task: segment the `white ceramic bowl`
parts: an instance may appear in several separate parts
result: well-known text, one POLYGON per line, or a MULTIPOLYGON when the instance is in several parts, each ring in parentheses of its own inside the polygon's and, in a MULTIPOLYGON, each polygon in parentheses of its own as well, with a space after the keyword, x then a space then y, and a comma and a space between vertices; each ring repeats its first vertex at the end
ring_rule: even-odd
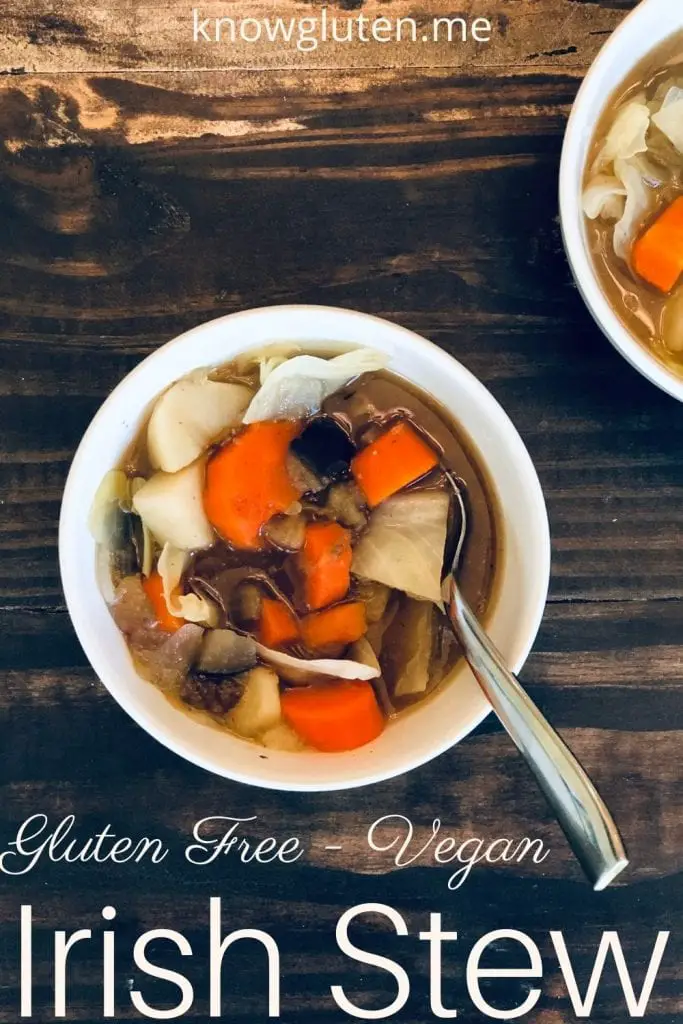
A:
POLYGON ((636 65, 661 43, 683 27, 683 0, 642 0, 607 40, 585 78, 575 100, 566 130, 561 160, 559 187, 559 199, 562 231, 566 252, 578 287, 591 313, 609 340, 634 367, 653 383, 679 400, 683 400, 683 379, 668 368, 637 340, 622 323, 606 298, 597 277, 588 248, 584 217, 581 206, 582 184, 586 160, 595 127, 612 95, 636 65))
POLYGON ((118 463, 152 400, 170 383, 195 368, 229 361, 238 354, 276 341, 299 342, 312 351, 337 347, 371 346, 389 355, 390 367, 430 393, 454 413, 483 458, 496 489, 503 513, 504 539, 497 597, 488 622, 492 637, 515 670, 520 669, 532 645, 543 613, 549 577, 549 530, 543 496, 533 465, 517 432, 495 399, 464 367, 434 345, 407 330, 371 316, 328 307, 288 306, 257 309, 211 321, 173 340, 145 359, 121 382, 94 417, 76 453, 66 485, 60 517, 59 552, 63 587, 72 621, 89 661, 112 695, 140 726, 176 753, 215 773, 251 784, 286 790, 330 790, 362 785, 394 776, 425 762, 466 736, 490 710, 466 666, 458 667, 452 679, 433 698, 392 722, 377 741, 351 753, 338 754, 271 752, 219 730, 172 706, 153 685, 140 679, 97 587, 93 543, 87 529, 87 516, 95 492, 104 472, 118 463))

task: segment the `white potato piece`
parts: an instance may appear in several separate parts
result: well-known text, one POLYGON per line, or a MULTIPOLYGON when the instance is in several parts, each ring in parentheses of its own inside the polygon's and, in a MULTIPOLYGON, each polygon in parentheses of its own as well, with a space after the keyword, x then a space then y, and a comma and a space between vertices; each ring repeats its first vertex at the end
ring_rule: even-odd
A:
POLYGON ((154 407, 147 427, 147 443, 149 456, 153 466, 167 473, 174 473, 192 463, 229 429, 240 424, 244 413, 252 398, 252 391, 246 385, 212 381, 204 374, 179 380, 160 396, 154 407))
POLYGON ((132 506, 162 548, 166 544, 187 551, 210 547, 215 542, 215 535, 204 511, 202 498, 205 466, 201 459, 176 473, 157 472, 134 494, 132 506))
POLYGON ((261 742, 265 747, 283 752, 299 752, 306 749, 306 745, 296 732, 285 722, 283 721, 263 733, 260 738, 261 742))
POLYGON ((245 689, 238 703, 228 716, 226 722, 234 731, 245 737, 254 737, 272 728, 281 721, 281 713, 278 675, 268 667, 258 666, 249 671, 245 679, 245 689))

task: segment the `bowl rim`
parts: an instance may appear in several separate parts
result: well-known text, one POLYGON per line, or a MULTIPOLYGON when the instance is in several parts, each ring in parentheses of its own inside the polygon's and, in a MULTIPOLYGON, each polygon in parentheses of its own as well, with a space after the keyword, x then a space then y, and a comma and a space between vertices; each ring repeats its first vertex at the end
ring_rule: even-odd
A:
MULTIPOLYGON (((214 330, 227 321, 246 321, 266 314, 333 315, 374 322, 405 338, 412 348, 427 352, 429 360, 440 362, 451 375, 454 369, 470 390, 495 416, 508 435, 508 441, 529 489, 528 495, 538 531, 534 538, 534 596, 526 615, 527 627, 525 634, 516 637, 516 650, 510 660, 512 671, 518 672, 526 660, 537 637, 546 606, 550 578, 551 558, 550 530, 546 504, 538 476, 525 444, 504 409, 490 391, 458 360, 436 344, 407 328, 374 315, 340 307, 309 304, 282 304, 250 308, 205 321, 166 342, 137 363, 120 381, 99 407, 82 436, 70 467, 63 493, 59 521, 58 548, 61 582, 72 625, 93 671, 120 707, 147 733, 169 750, 210 773, 245 784, 282 792, 312 792, 339 791, 373 784, 404 774, 432 760, 457 744, 482 723, 492 709, 488 704, 462 728, 430 747, 428 756, 406 756, 399 765, 367 773, 361 777, 325 782, 303 780, 283 783, 217 764, 183 736, 171 736, 152 713, 138 705, 116 686, 115 673, 107 669, 107 657, 103 644, 88 623, 88 609, 75 585, 75 569, 69 557, 66 538, 79 505, 78 487, 84 460, 97 426, 119 402, 121 393, 135 376, 149 372, 156 362, 168 358, 169 349, 181 346, 208 329, 214 330)), ((137 421, 142 413, 141 408, 134 415, 137 421)))
MULTIPOLYGON (((605 42, 585 75, 574 100, 565 131, 560 160, 559 181, 559 205, 562 240, 576 286, 595 322, 613 346, 643 376, 662 390, 678 400, 683 402, 683 379, 665 366, 646 346, 639 342, 617 316, 600 285, 588 249, 581 199, 585 162, 583 148, 586 131, 591 136, 614 90, 601 91, 601 82, 614 62, 614 52, 632 32, 641 19, 650 16, 650 11, 666 7, 670 0, 642 0, 637 6, 627 14, 605 42), (586 110, 596 112, 587 117, 586 110)), ((668 38, 668 34, 649 47, 631 67, 668 38)), ((619 77, 623 81, 628 75, 628 70, 619 77)))

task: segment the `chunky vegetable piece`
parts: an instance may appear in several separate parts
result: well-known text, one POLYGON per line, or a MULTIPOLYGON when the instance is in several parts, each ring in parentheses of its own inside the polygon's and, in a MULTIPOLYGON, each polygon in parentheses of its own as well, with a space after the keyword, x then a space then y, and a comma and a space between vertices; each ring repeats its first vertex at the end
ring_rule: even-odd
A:
POLYGON ((359 601, 342 603, 311 614, 301 620, 301 635, 306 647, 313 651, 350 644, 359 639, 366 631, 365 605, 359 601))
POLYGON ((296 618, 284 602, 273 598, 263 598, 261 604, 261 615, 258 636, 261 643, 270 648, 279 648, 295 642, 299 637, 299 627, 296 618))
POLYGON ((173 615, 168 610, 165 598, 163 581, 159 573, 155 571, 148 577, 142 580, 142 586, 153 607, 155 616, 160 628, 168 632, 174 632, 186 623, 184 619, 173 615))
POLYGON ((352 570, 355 575, 378 582, 416 597, 437 602, 441 601, 441 582, 450 503, 449 496, 444 490, 413 490, 393 496, 373 511, 367 528, 354 550, 352 570))
POLYGON ((633 245, 632 254, 633 269, 639 276, 662 292, 666 293, 672 290, 683 272, 683 195, 667 207, 633 245))
POLYGON ((244 676, 244 689, 241 699, 229 715, 228 722, 233 729, 241 735, 248 737, 255 737, 278 724, 281 719, 281 707, 278 676, 270 668, 257 666, 244 676))
POLYGON ((397 423, 357 454, 351 462, 353 475, 366 497, 370 506, 375 507, 392 495, 420 478, 437 466, 439 461, 438 456, 411 425, 405 420, 397 423))
POLYGON ((202 492, 204 484, 204 465, 202 459, 175 473, 157 472, 138 489, 132 499, 132 506, 160 545, 170 544, 175 548, 189 551, 211 547, 216 538, 202 506, 202 492))
POLYGON ((344 598, 349 591, 352 554, 349 531, 337 523, 312 522, 307 527, 303 546, 298 563, 303 576, 303 591, 306 607, 313 612, 344 598))
POLYGON ((196 374, 175 382, 156 402, 148 424, 147 433, 148 454, 152 465, 166 472, 173 473, 188 465, 204 453, 211 444, 223 436, 227 430, 238 425, 252 397, 252 390, 241 384, 217 382, 211 380, 204 374, 196 374))
POLYGON ((339 681, 335 683, 285 691, 281 696, 282 716, 307 744, 323 752, 341 752, 355 749, 377 738, 384 729, 384 719, 379 707, 371 684, 363 681, 339 681))
POLYGON ((209 520, 225 540, 238 549, 260 549, 263 545, 260 531, 272 516, 285 512, 300 495, 286 469, 286 458, 289 445, 298 432, 299 424, 295 422, 265 421, 252 424, 221 448, 207 463, 204 508, 209 520))

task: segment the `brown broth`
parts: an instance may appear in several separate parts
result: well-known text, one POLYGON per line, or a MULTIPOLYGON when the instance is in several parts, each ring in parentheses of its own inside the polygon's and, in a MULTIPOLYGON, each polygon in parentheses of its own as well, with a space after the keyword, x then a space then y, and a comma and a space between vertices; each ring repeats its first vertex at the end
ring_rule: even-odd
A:
MULTIPOLYGON (((680 282, 672 295, 664 295, 636 275, 628 263, 616 256, 612 243, 614 223, 599 219, 585 221, 589 248, 602 289, 625 327, 662 362, 679 373, 683 373, 683 351, 671 351, 664 343, 664 324, 666 311, 674 296, 679 297, 683 286, 680 282)), ((649 102, 664 84, 683 86, 683 32, 669 39, 639 63, 611 96, 595 129, 584 174, 584 188, 591 179, 591 168, 608 132, 618 108, 625 102, 643 96, 649 102)), ((683 193, 683 154, 678 153, 664 135, 651 125, 648 137, 648 150, 644 155, 657 171, 662 183, 651 188, 651 203, 638 228, 638 233, 645 229, 667 205, 683 193)))

